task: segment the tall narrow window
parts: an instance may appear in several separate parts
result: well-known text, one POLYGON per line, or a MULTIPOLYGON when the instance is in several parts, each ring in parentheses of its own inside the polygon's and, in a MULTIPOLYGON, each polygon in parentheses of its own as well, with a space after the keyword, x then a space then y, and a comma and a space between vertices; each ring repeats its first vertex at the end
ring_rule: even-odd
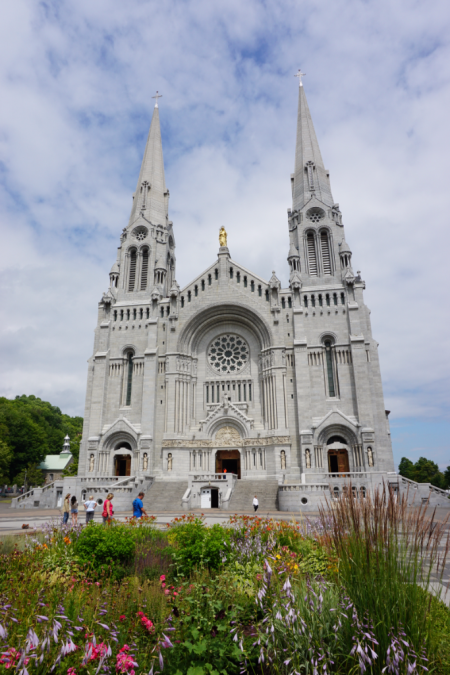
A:
POLYGON ((150 310, 148 306, 146 309, 146 318, 148 319, 150 315, 150 310))
POLYGON ((285 299, 286 298, 282 297, 282 307, 284 310, 286 306, 285 299))
POLYGON ((341 304, 344 305, 345 305, 345 293, 343 292, 342 291, 340 295, 341 299, 341 304))
POLYGON ((130 257, 129 278, 128 291, 134 291, 135 287, 136 277, 136 264, 137 258, 135 248, 130 253, 130 257))
POLYGON ((244 287, 247 287, 247 276, 244 276, 243 280, 244 284, 244 287))
POLYGON ((117 310, 114 310, 114 321, 117 321, 117 310))
POLYGON ((217 268, 215 270, 215 280, 218 280, 219 274, 219 272, 217 268))
POLYGON ((261 285, 258 285, 258 294, 260 298, 262 295, 262 289, 261 285))
POLYGON ((201 281, 201 290, 204 291, 205 289, 205 281, 203 278, 201 281))
POLYGON ((230 279, 233 279, 233 269, 234 268, 230 267, 229 272, 230 279))
POLYGON ((251 282, 251 292, 254 292, 255 288, 255 284, 253 280, 251 282))
POLYGON ((209 401, 209 387, 210 386, 206 385, 206 402, 208 405, 209 401))
POLYGON ((237 283, 240 283, 241 279, 241 276, 239 270, 236 274, 236 279, 237 283))
POLYGON ((269 301, 269 291, 267 288, 265 292, 265 297, 266 301, 269 301))
POLYGON ((210 273, 208 276, 208 285, 211 285, 212 283, 212 277, 210 273))
POLYGON ((288 307, 291 308, 292 308, 292 300, 291 296, 288 296, 288 307))
POLYGON ((335 386, 333 369, 332 354, 331 343, 328 339, 325 343, 326 359, 326 363, 327 371, 329 396, 330 398, 335 397, 335 386))
POLYGON ((323 273, 328 275, 332 274, 331 260, 330 251, 329 239, 328 232, 322 231, 320 236, 322 257, 323 273))
POLYGON ((142 253, 142 262, 141 277, 140 290, 142 291, 147 289, 148 271, 148 263, 149 253, 147 248, 145 248, 142 253))
POLYGON ((304 307, 308 307, 308 296, 306 295, 304 295, 304 307))
POLYGON ((307 236, 307 248, 308 262, 309 274, 317 276, 318 272, 317 259, 316 251, 315 238, 314 234, 311 231, 307 236))
POLYGON ((130 351, 127 356, 127 367, 128 365, 127 374, 126 397, 126 406, 130 406, 131 404, 132 383, 133 371, 133 363, 132 359, 133 355, 130 351))
POLYGON ((249 397, 249 401, 252 401, 252 387, 251 383, 249 383, 248 388, 249 397))

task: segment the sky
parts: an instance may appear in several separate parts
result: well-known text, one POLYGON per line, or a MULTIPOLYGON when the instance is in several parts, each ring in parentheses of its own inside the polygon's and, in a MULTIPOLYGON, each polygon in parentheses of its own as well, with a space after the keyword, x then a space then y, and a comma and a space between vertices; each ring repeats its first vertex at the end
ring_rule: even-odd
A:
POLYGON ((216 259, 219 227, 225 224, 232 258, 268 280, 275 269, 285 288, 288 284, 288 232, 286 210, 291 206, 290 175, 293 170, 298 82, 293 76, 300 66, 305 73, 304 85, 334 197, 340 206, 355 269, 360 271, 367 286, 365 294, 380 355, 386 407, 389 411, 395 458, 427 456, 443 467, 450 465, 449 217, 450 6, 446 0, 337 0, 325 2, 320 0, 126 0, 14 0, 0 6, 0 396, 33 394, 59 406, 64 413, 83 415, 88 359, 92 351, 98 303, 107 287, 121 232, 127 224, 157 89, 164 96, 159 101, 167 184, 177 246, 177 279, 182 287, 216 259))

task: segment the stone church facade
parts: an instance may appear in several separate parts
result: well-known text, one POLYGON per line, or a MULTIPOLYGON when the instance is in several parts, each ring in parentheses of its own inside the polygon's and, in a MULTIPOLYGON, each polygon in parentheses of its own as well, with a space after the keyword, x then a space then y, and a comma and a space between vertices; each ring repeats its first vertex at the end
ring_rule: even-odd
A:
POLYGON ((286 235, 289 287, 283 288, 274 271, 266 280, 251 272, 232 257, 224 227, 220 232, 217 258, 183 289, 176 282, 175 228, 169 217, 169 193, 165 181, 158 102, 155 107, 128 224, 122 231, 116 259, 110 273, 110 287, 99 302, 93 354, 89 361, 83 437, 77 477, 66 478, 54 491, 87 494, 113 491, 117 510, 128 508, 140 489, 146 492, 146 503, 157 510, 215 506, 234 509, 250 504, 255 487, 263 498, 270 485, 279 510, 313 509, 324 496, 338 497, 350 485, 364 494, 384 480, 399 485, 394 466, 387 412, 384 403, 377 344, 372 335, 369 309, 364 302, 365 283, 354 267, 351 249, 346 241, 342 214, 332 195, 329 174, 324 165, 300 77, 294 172, 291 177, 292 199, 286 235))
POLYGON ((274 271, 266 280, 243 267, 231 254, 222 228, 217 259, 182 290, 176 280, 175 228, 169 217, 169 193, 165 181, 158 103, 156 103, 128 224, 121 234, 117 257, 110 273, 110 288, 100 301, 93 356, 89 362, 84 431, 78 474, 87 478, 136 477, 165 481, 186 480, 190 474, 235 474, 240 479, 274 479, 283 484, 322 482, 328 473, 394 472, 390 433, 384 403, 377 345, 372 335, 369 310, 363 302, 364 282, 353 270, 352 252, 346 242, 342 214, 332 195, 329 174, 323 162, 302 84, 299 91, 295 170, 292 176, 292 209, 288 210, 288 242, 289 288, 283 288, 274 271))

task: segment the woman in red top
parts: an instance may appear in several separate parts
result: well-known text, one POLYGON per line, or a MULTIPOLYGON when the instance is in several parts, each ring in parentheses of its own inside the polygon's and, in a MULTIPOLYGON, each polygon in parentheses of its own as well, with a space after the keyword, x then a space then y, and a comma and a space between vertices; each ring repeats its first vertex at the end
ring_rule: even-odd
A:
POLYGON ((103 519, 103 524, 106 524, 111 522, 113 517, 113 511, 112 500, 114 495, 111 493, 109 493, 104 503, 103 507, 103 511, 102 515, 103 519))

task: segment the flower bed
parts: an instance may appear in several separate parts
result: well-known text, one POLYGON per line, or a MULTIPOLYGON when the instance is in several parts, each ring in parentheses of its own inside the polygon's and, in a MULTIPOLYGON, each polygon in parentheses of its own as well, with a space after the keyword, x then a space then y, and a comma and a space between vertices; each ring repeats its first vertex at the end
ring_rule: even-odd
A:
POLYGON ((281 522, 250 516, 230 518, 226 526, 205 527, 203 519, 190 515, 175 519, 164 533, 156 529, 152 518, 104 526, 93 523, 75 528, 53 523, 38 537, 27 537, 27 545, 0 556, 0 673, 62 673, 70 675, 167 673, 171 675, 267 674, 396 673, 450 673, 450 616, 446 607, 426 592, 431 577, 422 563, 442 563, 443 526, 428 523, 420 509, 410 514, 405 503, 392 500, 389 493, 380 493, 373 501, 343 498, 335 508, 325 508, 316 522, 281 522))

